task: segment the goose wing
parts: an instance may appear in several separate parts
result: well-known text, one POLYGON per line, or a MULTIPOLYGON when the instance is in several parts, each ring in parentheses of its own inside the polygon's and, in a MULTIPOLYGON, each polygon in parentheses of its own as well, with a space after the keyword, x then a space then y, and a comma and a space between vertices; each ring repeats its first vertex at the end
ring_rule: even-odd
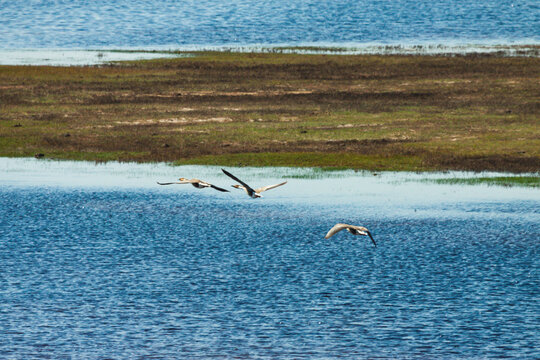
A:
POLYGON ((223 192, 229 192, 229 190, 224 189, 211 184, 210 183, 210 187, 211 187, 216 190, 223 192))
POLYGON ((255 191, 258 193, 272 189, 283 185, 287 183, 287 181, 283 182, 278 184, 270 185, 256 189, 255 191))
POLYGON ((242 185, 246 188, 249 194, 251 194, 254 192, 255 192, 251 187, 244 182, 239 179, 235 176, 230 173, 224 169, 221 170, 228 176, 242 185))
POLYGON ((369 231, 366 231, 368 235, 372 241, 374 245, 374 246, 378 246, 377 245, 374 239, 369 231))
POLYGON ((187 181, 183 181, 181 182, 171 182, 163 183, 157 182, 157 184, 162 185, 180 184, 188 184, 192 182, 187 181))
POLYGON ((349 225, 345 225, 349 228, 364 232, 369 232, 368 229, 362 226, 349 225))
POLYGON ((325 237, 325 239, 327 239, 331 237, 340 231, 350 227, 350 225, 339 223, 338 223, 331 228, 325 237))
POLYGON ((338 232, 344 229, 354 229, 362 232, 366 234, 361 234, 363 235, 367 234, 375 246, 377 246, 377 245, 369 230, 367 228, 360 226, 351 225, 345 224, 336 224, 328 233, 325 238, 328 238, 332 236, 338 232))
POLYGON ((349 227, 355 229, 359 231, 361 231, 367 234, 371 240, 373 242, 374 246, 378 246, 377 245, 369 230, 367 228, 360 226, 355 226, 349 225, 349 227))

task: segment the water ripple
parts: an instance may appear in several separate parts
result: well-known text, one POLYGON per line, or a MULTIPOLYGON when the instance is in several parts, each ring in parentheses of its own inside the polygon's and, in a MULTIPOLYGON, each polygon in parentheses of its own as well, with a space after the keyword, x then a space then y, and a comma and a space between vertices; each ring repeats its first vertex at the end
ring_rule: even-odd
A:
POLYGON ((431 215, 405 217, 385 208, 372 212, 359 205, 342 206, 342 215, 371 224, 380 246, 376 248, 363 238, 341 233, 326 241, 323 236, 338 216, 319 204, 277 200, 251 201, 242 197, 223 200, 210 193, 189 188, 171 192, 158 189, 122 189, 1 187, 0 196, 0 356, 10 358, 148 358, 339 358, 352 359, 370 357, 395 358, 426 357, 442 358, 501 357, 538 358, 538 313, 540 226, 526 217, 508 216, 512 211, 534 212, 539 202, 513 201, 460 202, 458 212, 443 209, 448 204, 426 203, 423 209, 431 215))
POLYGON ((0 47, 6 49, 39 48, 151 47, 160 46, 205 45, 302 44, 319 43, 332 44, 357 43, 416 43, 431 42, 446 43, 456 41, 463 43, 477 42, 490 43, 538 42, 540 35, 539 4, 532 0, 512 1, 508 0, 486 1, 414 1, 410 0, 388 1, 337 1, 324 0, 263 2, 250 0, 216 1, 114 1, 57 1, 39 0, 22 2, 2 0, 0 4, 0 47))

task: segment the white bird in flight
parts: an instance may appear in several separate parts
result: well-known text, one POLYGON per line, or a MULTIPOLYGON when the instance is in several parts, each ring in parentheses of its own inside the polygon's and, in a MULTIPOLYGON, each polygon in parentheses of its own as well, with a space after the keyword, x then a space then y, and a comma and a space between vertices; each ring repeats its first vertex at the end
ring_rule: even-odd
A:
POLYGON ((358 235, 369 236, 375 246, 377 246, 377 245, 371 234, 368 230, 367 228, 361 226, 357 226, 340 223, 338 223, 331 228, 325 237, 325 239, 327 239, 331 237, 340 231, 346 229, 352 234, 354 235, 358 235))
POLYGON ((160 185, 184 184, 190 184, 195 187, 200 189, 210 187, 219 191, 224 192, 229 192, 228 190, 221 188, 204 181, 197 179, 188 179, 181 177, 183 178, 179 178, 179 182, 172 182, 164 183, 156 182, 160 185))
POLYGON ((232 185, 232 187, 239 189, 243 189, 248 195, 249 196, 253 198, 259 198, 263 196, 259 193, 284 185, 288 182, 286 181, 282 183, 271 185, 266 186, 255 189, 252 188, 244 182, 239 179, 238 178, 227 171, 223 169, 222 170, 225 174, 241 184, 242 185, 232 185))

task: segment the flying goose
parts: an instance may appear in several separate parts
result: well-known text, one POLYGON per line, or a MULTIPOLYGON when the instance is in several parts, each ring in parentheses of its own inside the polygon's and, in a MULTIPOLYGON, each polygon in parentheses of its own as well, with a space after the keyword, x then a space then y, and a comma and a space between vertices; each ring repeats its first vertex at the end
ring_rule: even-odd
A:
POLYGON ((277 184, 262 187, 255 189, 253 189, 248 185, 227 171, 223 169, 222 170, 225 174, 241 184, 242 185, 232 185, 232 187, 239 189, 243 189, 248 195, 249 196, 253 198, 259 198, 263 196, 260 193, 277 187, 283 185, 287 183, 287 181, 277 184))
POLYGON ((224 192, 229 192, 228 190, 221 188, 201 180, 197 179, 188 179, 181 177, 183 178, 179 178, 179 182, 172 182, 164 183, 156 182, 160 185, 182 184, 190 184, 195 187, 200 189, 210 187, 219 191, 224 192))
POLYGON ((338 223, 331 228, 325 237, 325 239, 327 239, 331 237, 340 231, 346 229, 352 234, 354 235, 358 235, 369 236, 375 246, 377 246, 377 245, 371 234, 368 230, 367 228, 361 226, 357 226, 339 223, 338 223))

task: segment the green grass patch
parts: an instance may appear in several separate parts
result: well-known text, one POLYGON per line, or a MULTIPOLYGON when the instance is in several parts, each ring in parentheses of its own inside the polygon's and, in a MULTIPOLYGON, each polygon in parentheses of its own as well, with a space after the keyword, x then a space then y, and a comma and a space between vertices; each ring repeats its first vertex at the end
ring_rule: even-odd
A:
MULTIPOLYGON (((301 173, 287 174, 283 176, 284 178, 297 179, 316 179, 339 178, 344 177, 350 174, 350 168, 344 167, 315 167, 311 168, 306 168, 304 172, 301 173)), ((356 173, 359 170, 355 170, 356 173)))
POLYGON ((439 179, 431 180, 426 180, 429 182, 433 182, 439 184, 473 185, 486 185, 495 186, 516 187, 514 186, 523 187, 527 187, 540 188, 540 176, 506 176, 504 177, 486 177, 458 178, 439 179))
POLYGON ((119 161, 124 162, 141 161, 148 156, 147 152, 114 151, 108 152, 87 152, 65 151, 53 151, 45 153, 45 158, 49 159, 60 160, 94 161, 99 162, 119 161))
POLYGON ((274 47, 262 49, 269 52, 284 52, 301 53, 305 52, 322 53, 338 53, 342 52, 351 51, 355 48, 339 47, 335 47, 313 46, 281 46, 277 47, 274 47))
POLYGON ((400 171, 406 170, 411 171, 425 169, 421 159, 417 157, 396 155, 392 156, 370 155, 366 155, 346 153, 317 153, 313 152, 305 153, 294 152, 290 153, 249 153, 214 155, 207 155, 186 159, 177 160, 173 163, 177 165, 210 165, 233 166, 239 167, 243 166, 260 167, 267 166, 290 167, 320 167, 327 171, 332 170, 354 169, 400 171))

